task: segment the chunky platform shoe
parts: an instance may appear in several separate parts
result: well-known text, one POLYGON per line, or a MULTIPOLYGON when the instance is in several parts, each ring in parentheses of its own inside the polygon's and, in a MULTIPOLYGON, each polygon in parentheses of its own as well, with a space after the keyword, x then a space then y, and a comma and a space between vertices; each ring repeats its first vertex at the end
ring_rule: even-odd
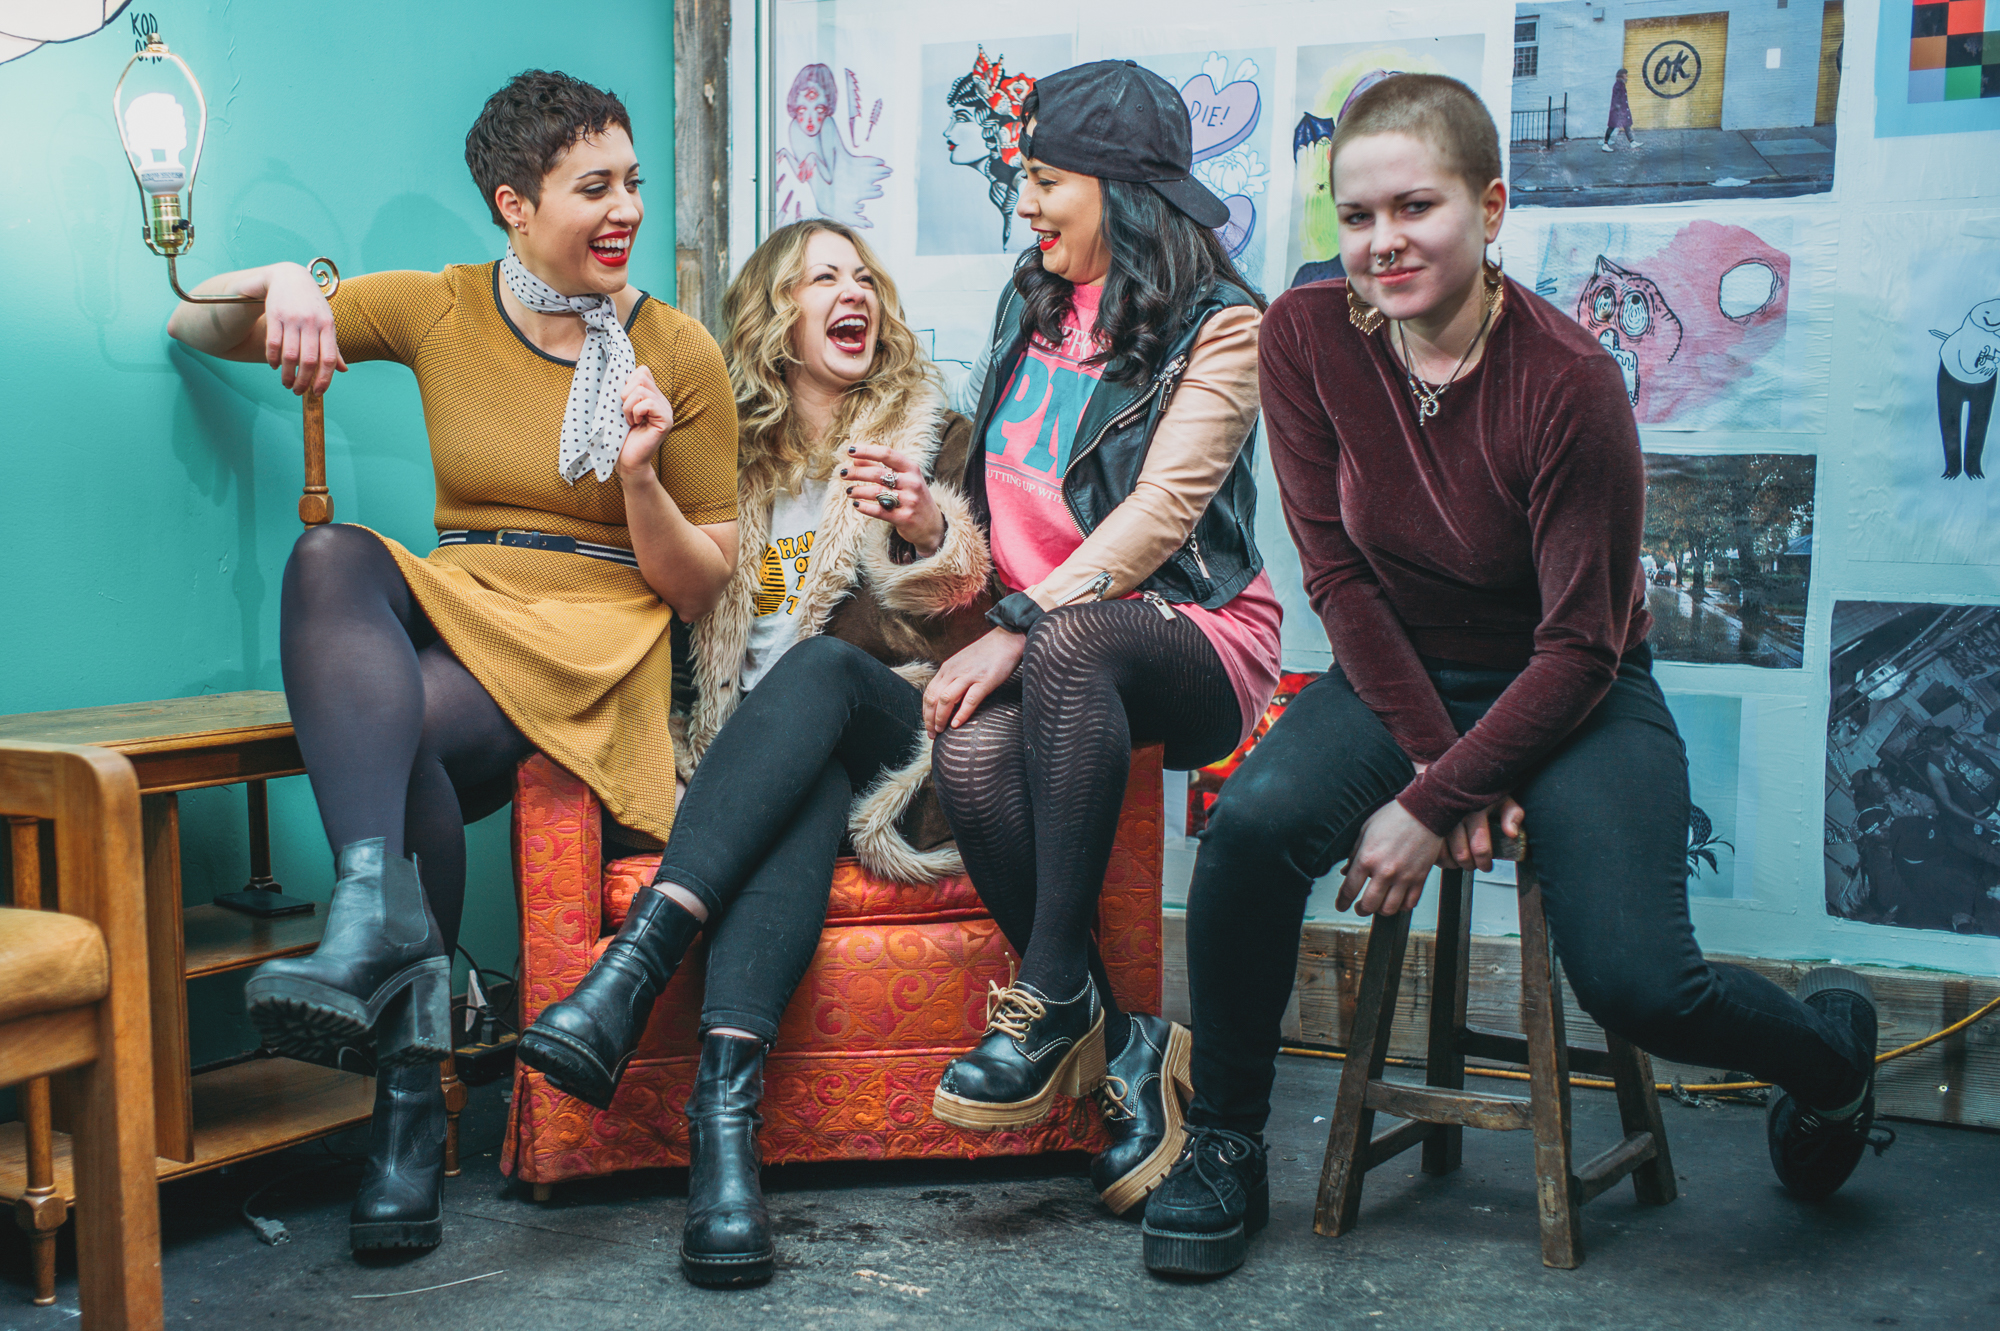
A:
POLYGON ((352 1251, 436 1247, 443 1237, 441 1186, 445 1161, 446 1105, 438 1068, 433 1064, 418 1064, 386 1071, 377 1076, 369 1152, 362 1180, 351 1211, 350 1234, 352 1251))
POLYGON ((1270 1219, 1266 1145, 1234 1131, 1197 1125, 1189 1127, 1185 1146, 1163 1183, 1147 1198, 1142 1234, 1144 1265, 1155 1274, 1186 1276, 1218 1276, 1236 1269, 1245 1259, 1249 1237, 1265 1227, 1270 1219))
POLYGON ((595 965, 569 997, 548 1006, 518 1041, 517 1056, 524 1064, 543 1073, 555 1088, 599 1109, 608 1109, 627 1065, 637 1047, 655 1000, 668 984, 702 926, 689 911, 657 890, 645 889, 635 898, 623 926, 595 965))
POLYGON ((1885 1127, 1878 1142, 1871 1134, 1874 1124, 1874 1060, 1877 1041, 1877 1011, 1872 989, 1861 975, 1841 968, 1821 967, 1809 971, 1800 984, 1796 997, 1832 1022, 1853 1032, 1857 1048, 1870 1061, 1867 1079, 1857 1105, 1840 1118, 1808 1107, 1784 1090, 1774 1090, 1767 1113, 1767 1136, 1772 1162, 1782 1184, 1794 1196, 1807 1201, 1821 1201, 1844 1184, 1870 1145, 1880 1154, 1895 1138, 1885 1127))
POLYGON ((1096 1092, 1113 1145, 1092 1159, 1091 1179, 1105 1205, 1116 1214, 1124 1214, 1143 1201, 1173 1165, 1184 1145, 1182 1098, 1193 1096, 1190 1076, 1191 1034, 1186 1028, 1154 1015, 1130 1015, 1131 1033, 1119 1055, 1108 1062, 1105 1084, 1096 1092))
POLYGON ((1087 977, 1081 990, 1069 1000, 1054 1001, 1029 984, 989 985, 987 1032, 975 1049, 947 1065, 934 1098, 933 1115, 943 1122, 973 1130, 999 1130, 1031 1126, 1046 1117, 1057 1093, 1079 1098, 1095 1091, 1105 1081, 1104 1012, 1093 985, 1087 977))
POLYGON ((342 846, 336 857, 337 876, 321 945, 309 956, 274 959, 261 965, 245 986, 245 1007, 267 1046, 284 1055, 327 1066, 365 1072, 439 1062, 451 1052, 449 1025, 450 957, 411 859, 386 856, 383 838, 370 838, 342 846))
POLYGON ((689 1201, 681 1248, 681 1264, 688 1281, 705 1286, 736 1286, 762 1283, 771 1277, 776 1255, 759 1178, 761 1162, 757 1139, 762 1120, 757 1111, 763 1093, 764 1042, 712 1033, 705 1035, 694 1089, 686 1107, 690 1141, 689 1201))

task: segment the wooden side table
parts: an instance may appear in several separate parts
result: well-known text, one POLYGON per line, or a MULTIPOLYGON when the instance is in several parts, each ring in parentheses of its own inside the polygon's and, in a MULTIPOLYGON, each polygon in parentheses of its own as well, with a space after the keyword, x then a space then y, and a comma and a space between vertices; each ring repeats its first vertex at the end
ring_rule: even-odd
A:
MULTIPOLYGON (((190 1066, 186 980, 254 967, 271 958, 311 952, 322 938, 324 912, 260 919, 209 904, 182 907, 178 806, 179 791, 240 783, 249 786, 251 884, 271 884, 265 781, 305 772, 282 693, 245 691, 137 704, 0 716, 0 739, 102 746, 126 755, 137 772, 142 799, 158 1171, 161 1179, 201 1172, 327 1135, 367 1121, 373 1108, 373 1079, 279 1057, 231 1062, 195 1077, 190 1066)), ((17 1203, 28 1190, 29 1124, 0 1123, 0 1200, 17 1203)), ((56 1190, 66 1203, 74 1198, 67 1134, 55 1133, 56 1190)), ((456 1112, 465 1096, 447 1061, 444 1074, 451 1116, 449 1145, 456 1148, 456 1112)), ((457 1173, 456 1149, 448 1151, 448 1171, 457 1173)))

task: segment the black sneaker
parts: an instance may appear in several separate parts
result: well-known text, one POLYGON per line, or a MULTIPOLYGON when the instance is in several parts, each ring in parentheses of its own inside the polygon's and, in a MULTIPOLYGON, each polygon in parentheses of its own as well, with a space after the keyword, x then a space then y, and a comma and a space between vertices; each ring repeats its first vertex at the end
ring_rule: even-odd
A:
POLYGON ((1148 1197, 1142 1229, 1145 1266, 1157 1275, 1216 1276, 1235 1270, 1244 1260, 1249 1236, 1264 1228, 1270 1218, 1266 1147, 1262 1142, 1230 1130, 1190 1124, 1186 1144, 1163 1183, 1148 1197))
MULTIPOLYGON (((1869 1070, 1858 1108, 1838 1120, 1807 1106, 1782 1089, 1773 1093, 1767 1116, 1767 1135, 1771 1159, 1781 1183, 1792 1195, 1806 1201, 1821 1201, 1839 1188, 1851 1174, 1871 1141, 1874 1112, 1874 1060, 1877 1038, 1877 1011, 1872 989, 1862 976, 1841 968, 1821 967, 1807 973, 1796 992, 1800 1000, 1836 1025, 1852 1030, 1858 1053, 1869 1059, 1869 1070)), ((1885 1140, 1874 1147, 1879 1154, 1889 1144, 1885 1140)))
POLYGON ((1184 1142, 1182 1100, 1192 1094, 1189 1067, 1192 1037, 1186 1028, 1156 1015, 1132 1014, 1129 1038, 1118 1056, 1108 1063, 1105 1084, 1096 1092, 1111 1145, 1092 1160, 1091 1179, 1105 1205, 1115 1214, 1124 1214, 1142 1202, 1178 1159, 1184 1142))

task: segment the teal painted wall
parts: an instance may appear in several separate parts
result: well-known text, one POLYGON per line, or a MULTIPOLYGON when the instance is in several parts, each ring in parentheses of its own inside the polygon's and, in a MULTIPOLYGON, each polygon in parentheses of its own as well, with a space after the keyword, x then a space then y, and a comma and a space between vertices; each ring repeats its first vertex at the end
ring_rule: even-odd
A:
MULTIPOLYGON (((612 0, 582 25, 562 10, 520 0, 423 5, 361 0, 334 7, 136 2, 101 32, 0 63, 0 399, 0 714, 281 686, 278 656, 279 579, 294 539, 302 471, 299 404, 264 366, 223 364, 183 350, 163 333, 173 302, 162 264, 140 242, 137 195, 113 128, 108 95, 133 48, 133 16, 146 12, 201 79, 211 110, 195 205, 197 243, 181 270, 186 284, 223 270, 327 254, 346 274, 492 260, 504 249, 462 161, 463 136, 486 98, 510 75, 532 66, 560 69, 620 93, 631 112, 652 205, 633 260, 634 280, 662 298, 673 297, 672 5, 612 0)), ((338 519, 365 523, 421 550, 432 544, 433 487, 417 389, 406 368, 371 363, 341 376, 327 398, 328 474, 338 519)), ((182 802, 186 898, 193 903, 241 886, 247 870, 243 791, 237 788, 187 793, 182 802)), ((472 828, 465 944, 485 966, 512 969, 516 938, 504 812, 472 828)), ((323 901, 331 887, 330 860, 304 777, 272 783, 274 864, 287 890, 323 901)), ((240 1048, 248 1029, 232 1023, 240 975, 196 999, 198 1060, 240 1048)))

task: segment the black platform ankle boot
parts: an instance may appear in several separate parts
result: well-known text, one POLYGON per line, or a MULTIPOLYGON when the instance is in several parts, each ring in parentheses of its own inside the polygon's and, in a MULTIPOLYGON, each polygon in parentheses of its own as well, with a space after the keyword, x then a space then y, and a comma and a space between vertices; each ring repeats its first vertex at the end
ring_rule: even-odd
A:
POLYGON ((659 891, 648 888, 635 898, 622 928, 570 997, 548 1006, 518 1041, 517 1057, 528 1066, 542 1072, 555 1088, 599 1109, 608 1109, 624 1072, 641 1037, 655 1001, 671 979, 702 926, 689 911, 659 891))
POLYGON ((1186 1028, 1154 1015, 1131 1014, 1131 1031, 1124 1048, 1107 1065, 1105 1084, 1096 1092, 1112 1144, 1092 1160, 1091 1181, 1112 1213, 1122 1215, 1141 1203, 1172 1167, 1181 1152, 1184 1138, 1182 1098, 1192 1094, 1190 1077, 1191 1035, 1186 1028))
POLYGON ((351 1211, 350 1230, 352 1251, 436 1247, 442 1240, 441 1182, 445 1163, 446 1106, 437 1065, 425 1063, 385 1071, 377 1077, 368 1161, 351 1211))
POLYGON ((245 986, 246 1010, 268 1046, 284 1055, 327 1066, 365 1072, 440 1061, 451 1053, 449 1029, 450 954, 432 914, 414 860, 386 855, 384 838, 372 838, 343 845, 336 857, 337 876, 321 945, 309 956, 274 959, 261 965, 245 986))
POLYGON ((1070 999, 1055 1002, 1027 982, 989 991, 988 1029, 978 1046, 946 1066, 933 1102, 934 1117, 955 1126, 982 1131, 1026 1127, 1045 1119, 1057 1093, 1077 1098, 1094 1092, 1105 1081, 1104 1013, 1093 983, 1086 977, 1082 990, 1070 999))
POLYGON ((763 1091, 764 1042, 711 1033, 704 1036, 696 1083, 686 1107, 690 1144, 689 1199, 681 1249, 682 1270, 692 1283, 710 1286, 750 1285, 770 1279, 776 1254, 759 1178, 761 1160, 756 1137, 763 1121, 757 1111, 763 1091))

